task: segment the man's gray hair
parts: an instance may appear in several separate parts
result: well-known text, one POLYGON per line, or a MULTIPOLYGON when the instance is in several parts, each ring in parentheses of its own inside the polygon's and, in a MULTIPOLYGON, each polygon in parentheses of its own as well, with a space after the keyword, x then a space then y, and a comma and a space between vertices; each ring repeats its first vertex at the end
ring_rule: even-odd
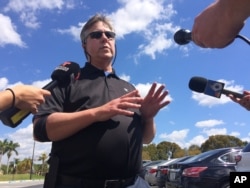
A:
POLYGON ((80 38, 83 44, 84 43, 86 42, 86 38, 88 33, 87 33, 90 28, 96 23, 100 21, 104 23, 109 27, 111 31, 114 31, 113 26, 112 28, 111 22, 105 15, 99 14, 95 14, 97 15, 92 16, 86 23, 83 27, 80 34, 80 38))

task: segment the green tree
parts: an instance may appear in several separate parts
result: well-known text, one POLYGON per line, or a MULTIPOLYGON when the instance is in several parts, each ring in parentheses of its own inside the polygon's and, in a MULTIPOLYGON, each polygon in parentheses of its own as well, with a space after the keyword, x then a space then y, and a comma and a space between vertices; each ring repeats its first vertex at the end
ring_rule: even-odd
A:
POLYGON ((143 151, 148 153, 150 157, 150 160, 154 161, 152 160, 158 160, 157 151, 156 145, 154 144, 150 144, 148 145, 147 145, 143 147, 143 151))
POLYGON ((25 159, 19 162, 17 166, 17 169, 19 173, 30 173, 30 172, 32 161, 30 158, 25 158, 25 159))
POLYGON ((47 164, 46 161, 48 159, 48 155, 45 153, 43 153, 39 156, 38 161, 42 161, 42 169, 41 170, 42 174, 44 174, 46 167, 45 165, 47 164))
POLYGON ((210 136, 201 146, 201 152, 204 152, 209 150, 221 148, 228 147, 241 147, 245 145, 245 142, 242 141, 238 138, 233 136, 227 135, 213 135, 215 136, 210 136))
POLYGON ((175 143, 164 141, 160 143, 157 146, 158 155, 159 159, 167 159, 171 158, 182 157, 178 155, 180 155, 184 156, 184 153, 180 147, 180 146, 175 143))
POLYGON ((6 151, 7 155, 7 173, 8 175, 9 163, 10 157, 12 156, 13 152, 17 155, 18 155, 18 153, 16 149, 17 148, 21 146, 17 143, 12 142, 14 141, 10 141, 9 143, 8 141, 7 148, 7 153, 6 151))
POLYGON ((194 144, 190 146, 187 151, 189 156, 190 154, 191 156, 196 155, 200 153, 201 153, 200 147, 198 145, 194 145, 194 144))
POLYGON ((0 139, 0 170, 1 172, 1 167, 2 165, 1 160, 2 162, 2 157, 7 151, 8 144, 8 140, 6 139, 3 140, 5 141, 1 141, 0 139))
POLYGON ((151 160, 151 158, 148 151, 145 150, 143 146, 142 156, 142 160, 151 160))

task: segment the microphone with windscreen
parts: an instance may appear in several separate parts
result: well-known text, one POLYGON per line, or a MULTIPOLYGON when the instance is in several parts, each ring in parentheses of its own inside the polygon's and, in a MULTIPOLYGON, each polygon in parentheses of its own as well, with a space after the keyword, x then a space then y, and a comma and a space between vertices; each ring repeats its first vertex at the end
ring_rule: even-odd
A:
POLYGON ((200 93, 204 93, 204 94, 218 98, 222 97, 221 96, 221 94, 229 95, 230 94, 237 98, 241 98, 245 95, 236 92, 224 89, 225 83, 220 82, 212 80, 207 80, 206 78, 200 77, 192 77, 189 82, 189 88, 194 91, 200 93))
MULTIPOLYGON (((51 91, 58 85, 65 85, 69 84, 72 77, 76 80, 79 78, 80 74, 80 65, 74 62, 68 61, 56 67, 51 76, 52 80, 51 82, 50 82, 45 86, 42 88, 51 91)), ((0 119, 3 123, 4 124, 13 128, 14 128, 19 125, 22 121, 24 119, 28 116, 31 112, 27 110, 22 110, 16 107, 12 107, 6 110, 5 110, 0 113, 0 119)))
POLYGON ((174 40, 177 44, 182 45, 188 44, 191 40, 192 41, 191 31, 185 29, 181 29, 177 31, 174 35, 174 40))

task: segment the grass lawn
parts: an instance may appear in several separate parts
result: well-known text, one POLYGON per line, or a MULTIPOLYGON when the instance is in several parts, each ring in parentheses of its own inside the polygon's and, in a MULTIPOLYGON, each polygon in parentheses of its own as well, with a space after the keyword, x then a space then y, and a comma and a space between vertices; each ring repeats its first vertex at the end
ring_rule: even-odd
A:
POLYGON ((44 176, 33 175, 33 173, 31 177, 30 178, 30 174, 10 174, 6 175, 0 175, 0 181, 7 181, 22 180, 39 180, 44 179, 44 176))

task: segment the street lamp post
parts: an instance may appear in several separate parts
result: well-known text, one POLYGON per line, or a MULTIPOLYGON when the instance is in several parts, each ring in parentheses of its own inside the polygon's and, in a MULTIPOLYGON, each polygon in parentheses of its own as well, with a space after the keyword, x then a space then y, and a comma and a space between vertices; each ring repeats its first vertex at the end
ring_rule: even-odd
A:
POLYGON ((30 173, 30 181, 32 179, 33 167, 34 154, 35 148, 35 141, 34 139, 33 146, 33 150, 31 162, 30 173))

